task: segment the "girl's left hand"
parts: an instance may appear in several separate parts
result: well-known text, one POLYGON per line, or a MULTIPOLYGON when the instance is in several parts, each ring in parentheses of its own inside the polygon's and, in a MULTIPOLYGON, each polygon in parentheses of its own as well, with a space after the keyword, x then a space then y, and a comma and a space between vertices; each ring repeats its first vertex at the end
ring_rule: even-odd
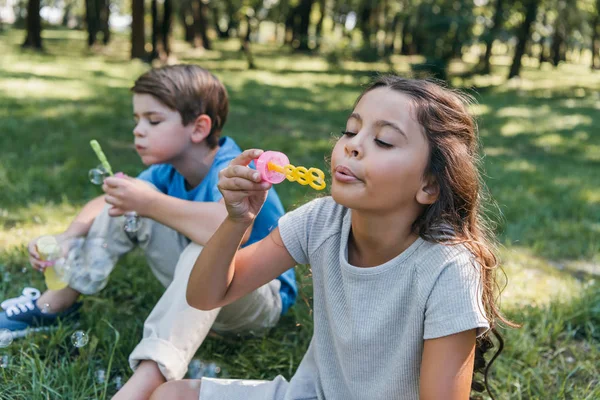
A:
POLYGON ((105 178, 102 188, 106 194, 105 198, 105 202, 113 206, 109 211, 110 216, 118 216, 122 215, 126 212, 135 211, 141 216, 147 216, 154 198, 159 193, 144 182, 140 180, 119 173, 112 177, 105 178))

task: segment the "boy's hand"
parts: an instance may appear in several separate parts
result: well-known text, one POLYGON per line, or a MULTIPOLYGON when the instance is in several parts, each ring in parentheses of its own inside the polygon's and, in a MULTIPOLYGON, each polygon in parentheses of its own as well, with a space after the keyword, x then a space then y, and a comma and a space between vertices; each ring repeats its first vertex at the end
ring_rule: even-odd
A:
POLYGON ((147 216, 151 206, 154 197, 158 192, 142 181, 120 173, 112 177, 105 178, 102 188, 106 194, 105 198, 105 202, 113 206, 108 212, 110 216, 121 216, 126 212, 133 211, 137 212, 140 216, 147 216))
POLYGON ((49 265, 49 263, 41 259, 36 246, 37 240, 41 237, 36 237, 30 241, 28 245, 29 261, 32 267, 38 271, 43 272, 45 268, 49 265))
MULTIPOLYGON (((40 255, 37 249, 37 241, 43 236, 48 236, 46 235, 36 237, 29 242, 27 247, 29 255, 29 261, 32 267, 37 270, 43 272, 46 268, 54 263, 48 261, 42 260, 40 255)), ((61 246, 63 255, 67 255, 69 248, 69 242, 70 238, 64 233, 55 236, 60 247, 61 246)))
POLYGON ((222 170, 219 174, 219 180, 218 187, 223 196, 230 219, 241 222, 250 223, 255 219, 266 199, 267 193, 271 186, 269 182, 263 182, 258 171, 251 169, 248 165, 252 160, 258 158, 263 152, 262 150, 253 149, 245 151, 231 161, 228 167, 222 170))

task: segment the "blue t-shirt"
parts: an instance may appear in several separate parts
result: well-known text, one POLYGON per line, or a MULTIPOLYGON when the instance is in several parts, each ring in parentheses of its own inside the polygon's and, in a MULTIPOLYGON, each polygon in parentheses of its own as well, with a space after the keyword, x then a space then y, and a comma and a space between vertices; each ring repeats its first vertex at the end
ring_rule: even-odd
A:
MULTIPOLYGON (((229 165, 230 161, 240 154, 241 150, 232 138, 224 137, 219 140, 219 148, 209 171, 200 184, 190 190, 186 189, 185 179, 175 168, 168 164, 158 164, 152 166, 141 173, 138 178, 149 182, 156 186, 161 192, 173 197, 189 201, 208 202, 217 202, 223 197, 217 187, 219 172, 229 165)), ((284 213, 284 208, 274 188, 270 188, 264 205, 255 220, 250 237, 245 246, 263 239, 276 227, 279 219, 284 213)), ((290 306, 294 304, 298 292, 293 268, 289 269, 277 278, 281 281, 280 295, 282 300, 282 315, 286 312, 290 306)), ((249 164, 254 168, 254 163, 249 164)))

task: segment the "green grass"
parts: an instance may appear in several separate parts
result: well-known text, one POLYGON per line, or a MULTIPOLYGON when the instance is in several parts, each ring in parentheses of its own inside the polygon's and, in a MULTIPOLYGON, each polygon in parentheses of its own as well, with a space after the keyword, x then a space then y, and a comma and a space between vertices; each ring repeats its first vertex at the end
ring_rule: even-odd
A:
MULTIPOLYGON (((525 325, 519 330, 503 330, 507 346, 492 373, 491 384, 500 399, 600 399, 600 283, 600 134, 600 75, 581 65, 562 65, 556 70, 527 63, 521 80, 504 82, 509 62, 499 55, 494 58, 496 75, 455 78, 452 83, 467 87, 480 103, 472 109, 478 115, 483 144, 486 182, 500 209, 489 212, 499 220, 497 230, 502 246, 502 260, 509 282, 501 302, 508 317, 525 325)), ((81 206, 101 190, 87 181, 87 171, 98 164, 88 142, 98 138, 114 169, 136 175, 143 167, 131 145, 132 116, 129 86, 148 66, 127 60, 128 44, 120 37, 107 49, 88 51, 83 32, 45 31, 46 54, 23 52, 18 47, 23 31, 0 32, 0 278, 0 298, 17 295, 25 284, 43 287, 40 275, 27 267, 25 244, 38 234, 61 232, 81 206)), ((196 62, 214 71, 225 82, 231 97, 231 111, 225 131, 243 147, 262 147, 286 152, 294 164, 325 168, 325 159, 361 87, 374 74, 392 69, 404 74, 411 60, 396 56, 388 63, 364 63, 347 60, 332 68, 322 56, 295 55, 269 46, 254 46, 258 71, 248 71, 237 41, 218 42, 214 51, 197 51, 175 42, 175 53, 180 61, 196 62)), ((163 291, 136 252, 121 260, 107 288, 98 295, 86 297, 81 327, 65 326, 56 332, 20 340, 0 352, 9 356, 9 367, 0 369, 0 399, 105 399, 115 392, 114 376, 129 377, 127 357, 141 336, 143 321, 163 291), (89 332, 90 344, 78 350, 70 344, 70 336, 76 328, 89 332), (111 373, 106 386, 94 382, 98 368, 111 373)), ((197 357, 218 362, 225 376, 241 378, 272 378, 278 373, 290 378, 301 360, 312 334, 310 277, 307 270, 298 269, 303 298, 267 337, 243 339, 210 337, 198 352, 197 357)), ((277 188, 288 210, 308 200, 315 194, 298 185, 284 183, 277 188)), ((457 73, 470 66, 458 63, 452 67, 457 73)))

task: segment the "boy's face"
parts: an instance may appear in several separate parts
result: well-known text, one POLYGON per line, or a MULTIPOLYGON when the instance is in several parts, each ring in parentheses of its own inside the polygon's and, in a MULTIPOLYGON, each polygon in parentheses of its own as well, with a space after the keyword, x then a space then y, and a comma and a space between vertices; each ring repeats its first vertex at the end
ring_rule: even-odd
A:
POLYGON ((401 93, 385 88, 379 88, 366 93, 361 99, 348 119, 345 130, 346 134, 339 139, 332 153, 331 165, 333 178, 331 192, 334 199, 341 204, 354 209, 367 209, 381 211, 393 211, 407 206, 411 207, 416 205, 416 196, 423 184, 423 178, 429 155, 429 147, 421 126, 412 118, 412 105, 409 97, 401 93))
POLYGON ((133 108, 136 125, 133 130, 135 147, 144 165, 150 165, 164 163, 171 164, 183 155, 184 151, 191 145, 191 136, 194 130, 194 123, 183 127, 181 116, 178 111, 170 109, 154 97, 148 94, 133 94, 133 108))

